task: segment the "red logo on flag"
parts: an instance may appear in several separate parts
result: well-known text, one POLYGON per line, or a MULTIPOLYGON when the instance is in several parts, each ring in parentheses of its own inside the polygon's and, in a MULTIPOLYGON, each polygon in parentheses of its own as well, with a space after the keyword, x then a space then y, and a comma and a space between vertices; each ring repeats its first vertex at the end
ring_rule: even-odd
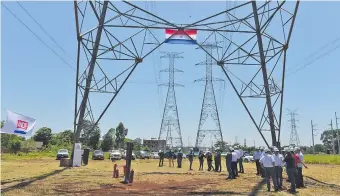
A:
POLYGON ((20 120, 18 120, 17 123, 17 128, 25 130, 27 130, 28 126, 28 122, 20 120))

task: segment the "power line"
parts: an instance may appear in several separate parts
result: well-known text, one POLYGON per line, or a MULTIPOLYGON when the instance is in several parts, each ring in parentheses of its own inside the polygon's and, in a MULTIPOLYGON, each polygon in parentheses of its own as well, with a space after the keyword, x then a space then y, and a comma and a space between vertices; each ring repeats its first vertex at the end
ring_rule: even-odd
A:
POLYGON ((48 48, 57 56, 67 65, 72 69, 75 71, 76 71, 74 67, 73 67, 64 59, 58 54, 57 54, 55 50, 54 50, 47 44, 35 33, 22 21, 4 4, 1 1, 1 3, 7 11, 8 11, 23 25, 34 35, 48 48))
MULTIPOLYGON (((294 71, 287 74, 286 77, 290 76, 300 71, 308 66, 312 64, 318 60, 327 56, 338 49, 339 47, 340 49, 340 44, 333 48, 322 54, 318 56, 311 61, 304 64, 298 68, 294 71)), ((309 57, 311 57, 317 54, 317 53, 325 48, 330 45, 336 43, 339 39, 340 41, 340 37, 336 39, 320 48, 316 51, 311 54, 307 57, 304 59, 309 59, 309 57)))
POLYGON ((76 61, 58 44, 54 38, 50 35, 49 34, 36 19, 24 8, 22 4, 20 4, 17 0, 17 4, 25 11, 27 15, 29 15, 32 20, 38 25, 51 40, 63 51, 65 55, 67 55, 75 64, 76 62, 76 61))

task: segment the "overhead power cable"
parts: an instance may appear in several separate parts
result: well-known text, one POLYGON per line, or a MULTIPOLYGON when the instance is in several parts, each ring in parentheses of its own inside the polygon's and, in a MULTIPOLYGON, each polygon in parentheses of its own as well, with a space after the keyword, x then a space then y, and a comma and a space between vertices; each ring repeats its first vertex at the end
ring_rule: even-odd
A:
POLYGON ((4 4, 1 1, 1 3, 7 11, 11 13, 19 22, 23 25, 34 35, 48 48, 57 56, 67 65, 72 69, 75 71, 77 70, 72 66, 63 58, 54 50, 45 42, 35 33, 22 21, 4 4))
POLYGON ((311 61, 304 64, 298 68, 294 71, 289 73, 286 75, 287 77, 292 75, 300 71, 308 66, 312 64, 318 60, 319 60, 327 56, 333 52, 340 48, 340 44, 338 45, 334 48, 333 48, 322 54, 318 56, 311 61))
POLYGON ((17 3, 26 13, 40 28, 57 46, 62 50, 64 54, 68 56, 75 64, 77 62, 71 57, 72 56, 68 54, 56 41, 42 26, 29 12, 25 9, 21 3, 17 1, 17 3))

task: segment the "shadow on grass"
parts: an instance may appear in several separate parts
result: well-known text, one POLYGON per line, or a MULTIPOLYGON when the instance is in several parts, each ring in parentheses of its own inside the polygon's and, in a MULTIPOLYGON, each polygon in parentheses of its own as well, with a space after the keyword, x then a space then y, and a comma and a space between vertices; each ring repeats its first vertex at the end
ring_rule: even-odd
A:
POLYGON ((11 190, 24 187, 27 186, 36 181, 45 179, 45 178, 58 174, 69 168, 64 168, 60 170, 56 170, 52 172, 35 177, 26 179, 16 180, 1 182, 2 185, 5 184, 17 181, 21 182, 15 185, 11 186, 1 189, 1 193, 5 193, 11 190))
MULTIPOLYGON (((187 174, 191 172, 189 170, 187 173, 173 172, 138 172, 138 175, 189 175, 187 174)), ((196 173, 193 175, 207 175, 207 173, 196 173)), ((216 172, 216 174, 220 174, 218 173, 216 172)), ((227 174, 222 174, 225 175, 227 174)))
POLYGON ((241 193, 232 191, 202 191, 200 192, 189 192, 185 194, 190 195, 231 195, 229 194, 236 195, 246 195, 245 193, 241 193))
POLYGON ((333 188, 340 189, 340 186, 335 184, 332 184, 324 182, 321 181, 309 176, 303 176, 306 178, 313 181, 321 184, 324 185, 329 186, 327 187, 333 188))
POLYGON ((254 186, 250 193, 249 192, 248 196, 254 196, 258 195, 259 190, 263 187, 262 186, 266 184, 266 180, 264 179, 263 179, 255 186, 254 186))

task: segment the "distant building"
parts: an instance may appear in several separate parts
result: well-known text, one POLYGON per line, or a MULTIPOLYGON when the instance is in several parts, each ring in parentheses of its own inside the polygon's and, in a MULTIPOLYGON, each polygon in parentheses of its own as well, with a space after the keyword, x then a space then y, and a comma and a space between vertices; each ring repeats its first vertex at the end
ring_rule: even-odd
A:
POLYGON ((166 146, 166 140, 159 140, 156 138, 152 138, 149 140, 143 139, 143 146, 146 146, 151 150, 149 151, 156 152, 160 149, 165 150, 166 146))
POLYGON ((35 142, 35 149, 37 150, 42 148, 43 144, 43 142, 35 142))

